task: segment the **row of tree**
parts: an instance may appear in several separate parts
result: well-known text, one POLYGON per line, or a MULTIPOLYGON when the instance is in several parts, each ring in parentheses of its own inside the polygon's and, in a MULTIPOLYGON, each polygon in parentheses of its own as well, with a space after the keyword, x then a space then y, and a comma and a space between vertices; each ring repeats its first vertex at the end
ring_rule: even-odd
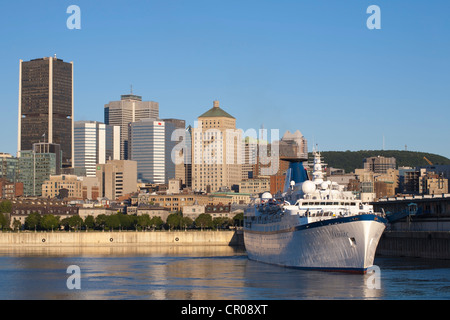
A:
MULTIPOLYGON (((147 214, 138 216, 119 213, 110 215, 101 214, 96 217, 88 216, 84 219, 77 215, 62 219, 58 216, 55 216, 51 214, 41 215, 35 212, 26 217, 23 227, 19 220, 13 221, 13 230, 21 229, 30 230, 73 230, 129 230, 170 229, 190 229, 194 228, 215 229, 222 229, 242 225, 243 215, 242 213, 236 215, 233 219, 221 218, 214 218, 209 214, 201 214, 194 220, 183 216, 180 212, 176 213, 170 214, 165 222, 159 217, 151 217, 147 214)), ((4 216, 0 213, 0 225, 4 228, 9 224, 4 216)))

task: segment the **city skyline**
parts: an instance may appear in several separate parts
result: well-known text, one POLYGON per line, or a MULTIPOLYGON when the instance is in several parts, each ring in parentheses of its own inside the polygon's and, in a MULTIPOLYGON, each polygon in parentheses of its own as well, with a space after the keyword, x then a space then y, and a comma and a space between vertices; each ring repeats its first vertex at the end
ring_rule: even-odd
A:
POLYGON ((204 112, 213 100, 220 100, 225 110, 237 118, 236 127, 245 130, 252 128, 280 129, 280 133, 300 130, 312 146, 318 143, 320 150, 350 150, 387 149, 421 151, 439 154, 450 158, 450 143, 444 138, 450 134, 448 123, 450 94, 448 76, 450 70, 448 33, 450 24, 445 15, 450 3, 409 1, 407 5, 377 0, 382 16, 381 30, 369 30, 366 26, 367 8, 372 2, 351 1, 345 2, 284 1, 280 2, 259 1, 216 3, 204 1, 172 1, 123 4, 117 1, 99 2, 76 1, 81 10, 81 30, 69 30, 66 26, 68 1, 49 7, 26 1, 0 4, 0 12, 10 12, 0 20, 0 30, 5 50, 0 50, 0 91, 2 98, 0 109, 6 120, 1 132, 12 139, 2 139, 1 152, 17 153, 17 135, 19 60, 28 60, 56 55, 65 61, 74 61, 74 121, 91 120, 103 122, 103 106, 128 93, 132 84, 133 91, 147 101, 157 101, 160 106, 160 118, 186 119, 186 125, 194 125, 196 118, 204 112))

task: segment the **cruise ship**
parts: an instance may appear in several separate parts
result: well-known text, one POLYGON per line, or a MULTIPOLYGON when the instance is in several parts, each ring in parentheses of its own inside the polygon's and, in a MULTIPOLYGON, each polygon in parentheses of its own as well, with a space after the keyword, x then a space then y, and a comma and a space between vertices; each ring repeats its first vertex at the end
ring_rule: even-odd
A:
POLYGON ((355 198, 351 192, 345 191, 335 182, 325 181, 320 153, 314 150, 314 157, 312 179, 308 179, 306 171, 303 166, 303 159, 297 159, 290 161, 290 166, 287 172, 285 191, 281 197, 277 198, 266 192, 246 209, 244 217, 244 238, 248 259, 288 267, 328 271, 338 271, 360 273, 366 273, 368 268, 372 266, 378 242, 388 222, 384 212, 374 212, 373 207, 355 198))

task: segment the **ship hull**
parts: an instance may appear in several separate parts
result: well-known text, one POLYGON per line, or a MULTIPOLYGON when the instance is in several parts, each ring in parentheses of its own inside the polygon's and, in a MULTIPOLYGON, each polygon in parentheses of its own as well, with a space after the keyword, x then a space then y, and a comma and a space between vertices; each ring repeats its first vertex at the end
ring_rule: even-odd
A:
POLYGON ((261 231, 261 228, 244 228, 244 240, 249 259, 281 266, 328 271, 339 271, 359 273, 366 273, 367 269, 372 266, 379 240, 386 226, 387 221, 379 216, 370 214, 325 220, 276 231, 261 231))

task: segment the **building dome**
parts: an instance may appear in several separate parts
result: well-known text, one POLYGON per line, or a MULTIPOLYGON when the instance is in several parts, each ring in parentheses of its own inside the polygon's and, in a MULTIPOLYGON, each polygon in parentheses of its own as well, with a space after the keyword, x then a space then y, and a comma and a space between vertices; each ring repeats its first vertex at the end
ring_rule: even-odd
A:
POLYGON ((219 107, 219 101, 214 101, 214 106, 206 112, 199 116, 198 118, 202 118, 219 117, 225 117, 235 119, 234 117, 229 114, 219 107))

